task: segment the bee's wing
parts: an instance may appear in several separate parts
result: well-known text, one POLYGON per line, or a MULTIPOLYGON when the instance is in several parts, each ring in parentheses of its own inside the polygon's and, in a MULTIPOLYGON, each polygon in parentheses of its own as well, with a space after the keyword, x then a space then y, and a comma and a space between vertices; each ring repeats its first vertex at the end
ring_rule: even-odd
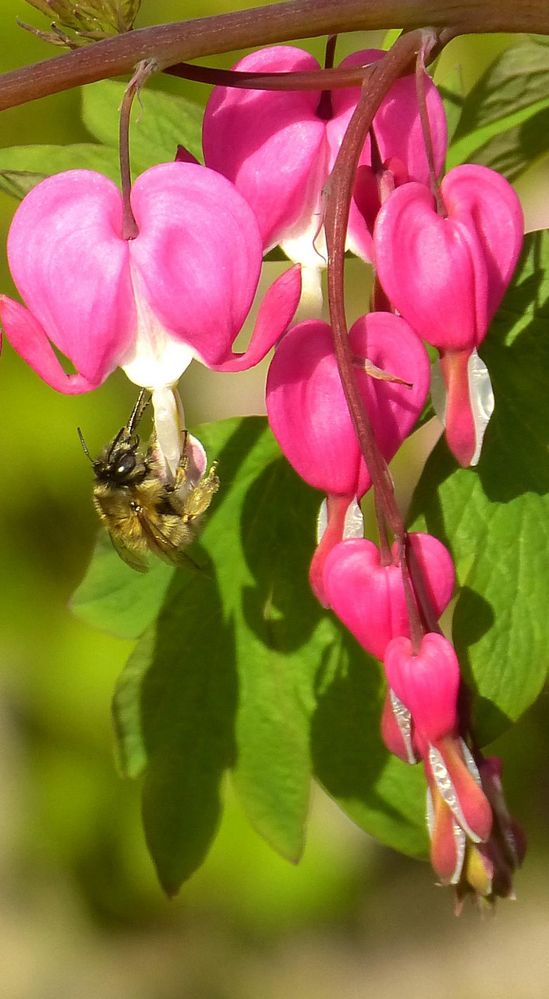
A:
POLYGON ((113 546, 120 558, 136 571, 143 573, 148 572, 152 566, 147 552, 137 552, 133 549, 127 546, 121 539, 110 532, 108 532, 113 546))
POLYGON ((145 510, 141 510, 138 516, 143 532, 147 539, 151 551, 165 562, 178 567, 185 565, 201 570, 199 565, 187 554, 186 549, 193 539, 191 532, 183 541, 175 542, 167 533, 163 532, 159 524, 149 518, 145 510))

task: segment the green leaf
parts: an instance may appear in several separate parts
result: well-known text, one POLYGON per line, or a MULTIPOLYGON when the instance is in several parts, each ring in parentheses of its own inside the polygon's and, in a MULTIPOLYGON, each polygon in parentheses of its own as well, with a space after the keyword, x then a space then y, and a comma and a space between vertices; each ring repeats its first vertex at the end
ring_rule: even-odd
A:
MULTIPOLYGON (((119 109, 126 85, 120 81, 106 80, 84 88, 82 94, 82 115, 84 123, 97 142, 93 143, 79 143, 65 146, 42 144, 0 149, 0 189, 17 198, 22 198, 30 189, 47 176, 70 169, 88 169, 100 172, 119 184, 118 129, 119 109)), ((137 101, 133 116, 131 138, 132 169, 135 176, 156 163, 174 160, 178 144, 182 144, 197 157, 201 158, 201 127, 203 108, 181 97, 145 87, 140 96, 141 109, 137 101)))
POLYGON ((0 172, 0 189, 14 198, 21 199, 38 183, 45 178, 46 174, 34 173, 29 171, 17 170, 4 170, 0 172))
POLYGON ((453 68, 452 72, 446 75, 443 80, 437 82, 437 87, 441 96, 443 101, 447 124, 448 140, 450 142, 456 130, 461 117, 465 100, 463 78, 461 66, 459 65, 453 68))
POLYGON ((529 168, 535 160, 547 153, 548 145, 547 137, 549 130, 549 108, 544 108, 520 124, 498 133, 482 146, 474 151, 474 161, 496 170, 505 176, 509 181, 513 181, 529 168))
MULTIPOLYGON (((301 852, 309 792, 310 764, 306 715, 296 695, 295 671, 298 648, 289 649, 284 622, 274 620, 263 593, 259 594, 242 549, 252 538, 254 551, 263 529, 256 502, 245 520, 242 507, 250 487, 278 451, 262 420, 230 421, 202 429, 200 436, 210 454, 219 460, 223 502, 215 504, 201 539, 199 562, 212 559, 203 575, 183 569, 174 574, 167 602, 153 633, 142 640, 122 677, 115 701, 115 713, 121 738, 121 756, 126 769, 133 774, 147 761, 147 788, 144 805, 147 834, 162 883, 173 886, 178 877, 187 876, 206 847, 206 831, 213 836, 214 823, 188 821, 173 828, 172 804, 177 785, 182 796, 187 779, 195 780, 195 767, 189 772, 186 733, 196 723, 205 740, 214 739, 216 730, 232 730, 238 747, 233 777, 247 814, 258 830, 282 854, 294 858, 301 852), (233 686, 238 679, 238 717, 234 719, 234 699, 226 698, 224 717, 216 706, 214 730, 209 723, 212 703, 217 704, 219 686, 233 686), (199 711, 187 688, 194 676, 202 691, 199 711), (198 848, 195 837, 196 829, 202 838, 198 848), (179 769, 173 764, 179 752, 179 769), (165 770, 164 756, 171 761, 165 770)), ((269 590, 271 607, 276 609, 279 574, 287 574, 284 550, 277 535, 275 551, 259 548, 262 562, 269 559, 269 590)), ((212 788, 194 792, 204 809, 209 796, 208 816, 214 815, 212 788)), ((271 505, 276 509, 278 492, 271 495, 271 505)), ((280 458, 276 464, 287 471, 280 458)))
POLYGON ((540 101, 547 105, 549 101, 547 95, 549 91, 549 55, 546 49, 528 39, 504 51, 492 64, 468 94, 455 135, 456 139, 468 133, 488 125, 501 122, 513 114, 525 111, 531 112, 540 101))
POLYGON ((421 773, 390 759, 379 737, 379 714, 384 690, 380 671, 311 596, 306 578, 314 544, 314 527, 320 496, 301 482, 281 457, 263 419, 251 418, 202 427, 198 432, 211 458, 218 459, 221 484, 194 557, 207 568, 204 573, 189 573, 186 568, 174 572, 158 622, 143 636, 119 682, 114 705, 121 766, 132 777, 146 769, 144 815, 148 841, 164 888, 172 893, 205 856, 219 820, 219 786, 224 770, 229 768, 243 808, 257 831, 282 855, 296 861, 303 846, 313 754, 317 776, 358 823, 390 844, 412 853, 424 852, 424 787, 421 773))
POLYGON ((0 150, 0 174, 8 179, 3 184, 0 178, 0 187, 16 197, 21 198, 34 186, 46 177, 58 172, 73 169, 85 169, 96 170, 105 174, 115 181, 119 179, 118 155, 116 149, 90 143, 81 143, 66 146, 45 144, 9 147, 0 150))
POLYGON ((477 696, 474 703, 474 730, 483 744, 492 740, 527 709, 541 691, 549 663, 548 607, 549 603, 549 466, 547 460, 547 386, 549 382, 549 232, 528 235, 518 271, 481 351, 490 371, 497 405, 486 435, 482 456, 477 470, 456 469, 442 441, 429 460, 413 501, 413 529, 427 529, 449 544, 454 556, 461 589, 453 621, 454 640, 462 663, 477 696))
POLYGON ((221 815, 221 783, 224 773, 234 759, 234 716, 237 702, 234 641, 231 623, 224 620, 220 596, 214 580, 212 566, 197 580, 193 574, 192 585, 184 569, 174 578, 165 607, 156 625, 148 631, 131 657, 118 687, 114 706, 116 723, 119 732, 121 763, 128 775, 133 776, 147 766, 143 795, 143 814, 146 837, 162 886, 171 896, 202 862, 216 833, 221 815))
POLYGON ((138 638, 158 616, 174 572, 173 568, 157 559, 152 561, 150 571, 145 574, 138 573, 124 563, 114 549, 106 532, 102 530, 85 577, 73 595, 70 605, 75 616, 90 626, 124 638, 138 638))
POLYGON ((536 129, 544 135, 547 117, 540 114, 549 107, 548 89, 549 81, 549 54, 546 48, 529 39, 504 51, 484 74, 465 99, 461 116, 448 153, 447 169, 464 162, 477 162, 500 170, 510 179, 517 178, 544 150, 536 129))
MULTIPOLYGON (((134 105, 131 130, 131 156, 134 173, 139 173, 156 163, 174 160, 179 143, 184 146, 196 157, 200 159, 202 154, 201 135, 203 108, 181 96, 167 93, 145 86, 134 105)), ((121 81, 105 80, 83 88, 82 115, 84 124, 90 132, 101 144, 114 149, 118 148, 119 108, 127 85, 121 81)))
POLYGON ((316 705, 312 715, 311 738, 315 774, 328 792, 361 828, 387 845, 413 856, 425 856, 428 848, 425 821, 426 786, 422 768, 409 766, 387 752, 380 735, 380 719, 386 688, 381 669, 336 622, 328 621, 335 633, 333 642, 326 645, 316 680, 315 695, 316 705))

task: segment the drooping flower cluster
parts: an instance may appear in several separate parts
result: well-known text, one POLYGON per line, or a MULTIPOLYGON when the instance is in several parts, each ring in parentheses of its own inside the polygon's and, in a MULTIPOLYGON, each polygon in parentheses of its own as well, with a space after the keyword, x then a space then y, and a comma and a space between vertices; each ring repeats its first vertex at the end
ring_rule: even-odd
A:
MULTIPOLYGON (((512 872, 522 860, 522 840, 504 805, 498 760, 484 760, 472 738, 464 709, 459 664, 451 643, 438 623, 452 596, 456 577, 449 551, 432 535, 399 533, 390 547, 387 514, 379 511, 380 548, 365 538, 359 501, 376 482, 361 450, 344 391, 330 326, 318 317, 292 326, 301 288, 300 266, 290 267, 266 292, 247 351, 236 355, 231 348, 250 309, 258 285, 263 253, 279 244, 290 259, 318 273, 324 264, 323 215, 331 171, 361 91, 353 86, 339 91, 266 92, 215 88, 205 112, 203 137, 206 167, 190 162, 184 151, 138 177, 130 193, 137 234, 124 236, 122 195, 108 179, 79 169, 43 181, 27 196, 15 215, 8 242, 9 265, 24 305, 0 295, 0 320, 11 343, 50 386, 66 393, 94 390, 119 365, 135 383, 152 390, 158 445, 172 471, 180 459, 181 418, 173 388, 193 358, 217 371, 239 371, 256 364, 275 346, 267 380, 266 406, 271 429, 289 462, 306 482, 326 495, 318 520, 318 545, 311 562, 310 583, 319 601, 333 611, 369 655, 382 661, 388 689, 380 730, 389 750, 411 764, 422 761, 427 779, 431 862, 442 882, 455 885, 460 898, 470 891, 487 898, 511 893, 512 872), (68 357, 76 372, 67 375, 53 348, 68 357)), ((510 280, 521 246, 522 218, 518 200, 504 178, 481 166, 461 166, 437 183, 446 152, 446 124, 439 94, 426 73, 423 82, 433 155, 427 153, 414 76, 398 80, 379 107, 358 161, 347 233, 347 247, 375 267, 375 310, 360 316, 348 334, 354 374, 368 427, 384 468, 413 429, 428 399, 431 371, 423 340, 438 349, 445 390, 446 441, 461 465, 477 462, 490 398, 489 378, 476 352, 510 280)), ((319 66, 300 49, 283 46, 248 55, 236 68, 249 73, 305 71, 319 66)), ((357 67, 377 61, 384 53, 368 49, 343 61, 357 67)))

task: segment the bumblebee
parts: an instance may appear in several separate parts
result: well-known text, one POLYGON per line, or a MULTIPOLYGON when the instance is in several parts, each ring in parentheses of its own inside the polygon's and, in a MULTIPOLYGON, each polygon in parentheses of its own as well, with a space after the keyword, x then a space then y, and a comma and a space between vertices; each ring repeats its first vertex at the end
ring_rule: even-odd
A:
POLYGON ((140 394, 128 421, 106 447, 99 459, 92 459, 80 429, 78 433, 85 453, 91 462, 95 477, 93 500, 99 517, 109 534, 114 547, 122 559, 135 570, 145 572, 150 569, 150 553, 175 566, 191 561, 184 551, 197 536, 203 516, 219 486, 215 462, 207 474, 201 477, 194 464, 190 436, 184 431, 181 458, 172 481, 159 453, 153 433, 146 452, 142 450, 136 428, 151 398, 144 389, 140 394))

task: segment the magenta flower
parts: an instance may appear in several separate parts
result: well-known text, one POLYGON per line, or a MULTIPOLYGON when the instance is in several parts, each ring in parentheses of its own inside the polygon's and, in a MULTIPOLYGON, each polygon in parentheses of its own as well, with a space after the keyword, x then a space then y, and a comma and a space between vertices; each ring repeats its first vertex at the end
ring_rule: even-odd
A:
MULTIPOLYGON (((361 454, 344 395, 334 352, 331 328, 321 321, 307 321, 292 328, 279 343, 268 373, 266 399, 270 426, 284 454, 298 473, 306 482, 328 494, 362 497, 372 482, 361 454)), ((357 360, 358 379, 379 447, 387 460, 392 457, 417 420, 427 394, 429 382, 429 363, 421 341, 403 320, 388 313, 371 313, 357 320, 350 332, 350 343, 357 360), (379 368, 406 381, 408 385, 373 378, 360 368, 361 361, 367 358, 379 368)))
MULTIPOLYGON (((399 636, 410 638, 409 620, 400 566, 398 562, 398 544, 392 547, 393 561, 387 565, 382 564, 380 550, 370 541, 362 538, 346 540, 333 547, 324 565, 323 582, 328 604, 365 650, 382 661, 389 641, 399 636)), ((409 534, 409 540, 422 573, 434 612, 439 618, 451 598, 455 581, 454 567, 450 554, 441 542, 426 533, 409 534)))
POLYGON ((263 300, 248 351, 235 355, 231 348, 254 299, 262 261, 261 237, 252 210, 230 182, 213 171, 194 164, 180 162, 157 165, 138 177, 131 191, 131 201, 139 235, 130 241, 122 237, 122 197, 115 184, 100 174, 79 169, 54 176, 37 185, 18 207, 8 237, 8 257, 13 278, 25 305, 0 295, 0 317, 10 343, 49 385, 67 394, 95 389, 119 365, 135 383, 155 390, 175 384, 193 358, 216 370, 240 371, 258 362, 289 325, 301 293, 299 270, 293 267, 273 284, 263 300), (58 348, 76 368, 76 374, 66 374, 52 347, 58 348))
POLYGON ((385 671, 390 688, 411 713, 416 737, 424 756, 426 747, 454 733, 457 728, 457 697, 460 680, 459 664, 451 643, 441 635, 429 632, 423 638, 417 654, 413 652, 409 637, 395 637, 386 647, 384 657, 385 671))
MULTIPOLYGON (((345 131, 360 94, 360 87, 329 91, 262 92, 218 87, 212 93, 204 116, 203 141, 205 162, 231 179, 253 207, 258 219, 265 249, 280 243, 289 257, 314 267, 322 266, 323 244, 316 239, 322 227, 322 192, 331 171, 345 131)), ((428 170, 419 118, 414 77, 410 76, 396 82, 376 113, 373 126, 382 160, 396 155, 404 163, 408 177, 427 182, 428 170)), ((296 47, 278 46, 251 53, 235 65, 235 69, 252 73, 318 70, 319 65, 313 56, 296 47)), ((427 105, 432 122, 435 153, 438 168, 443 164, 446 147, 446 126, 441 99, 430 79, 426 76, 427 105)), ((364 220, 353 205, 349 226, 349 247, 364 254, 364 220)), ((378 50, 365 50, 349 56, 340 65, 364 65, 381 59, 384 53, 378 50)), ((361 161, 370 164, 370 142, 368 138, 361 161)))
POLYGON ((427 188, 417 183, 405 184, 394 191, 379 212, 374 231, 375 259, 380 281, 393 306, 403 315, 420 336, 439 349, 442 356, 442 371, 447 387, 446 425, 448 443, 460 462, 465 466, 478 456, 479 447, 468 365, 471 354, 482 341, 513 273, 522 244, 523 218, 519 200, 507 181, 497 173, 483 166, 465 165, 452 169, 442 181, 440 192, 446 211, 445 217, 437 213, 433 197, 427 188))
MULTIPOLYGON (((292 328, 278 346, 268 373, 266 399, 270 426, 285 456, 303 479, 327 494, 327 523, 311 564, 309 579, 314 592, 323 605, 328 605, 323 583, 323 564, 331 549, 346 536, 351 504, 368 490, 371 479, 360 450, 343 391, 333 347, 332 332, 328 325, 319 321, 307 321, 292 328)), ((379 446, 386 459, 390 460, 415 423, 426 398, 429 382, 429 363, 422 343, 404 321, 388 313, 371 313, 357 320, 349 334, 357 365, 357 377, 379 446), (360 370, 365 358, 384 371, 410 384, 405 384, 377 379, 360 370)))

